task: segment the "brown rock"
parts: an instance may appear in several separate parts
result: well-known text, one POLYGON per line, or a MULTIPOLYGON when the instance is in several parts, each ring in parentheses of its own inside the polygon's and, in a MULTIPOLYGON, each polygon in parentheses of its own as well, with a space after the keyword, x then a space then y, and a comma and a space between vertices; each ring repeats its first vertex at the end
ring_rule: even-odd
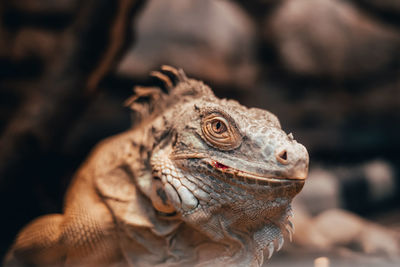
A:
POLYGON ((149 1, 138 22, 137 35, 137 42, 124 57, 118 68, 118 74, 126 76, 145 78, 151 70, 156 69, 162 64, 166 64, 182 68, 191 75, 203 80, 210 81, 216 84, 233 84, 245 87, 249 86, 253 83, 255 76, 254 57, 252 49, 255 45, 254 26, 244 12, 233 3, 228 1, 196 0, 173 0, 169 1, 149 1))
POLYGON ((334 173, 322 168, 315 168, 311 170, 307 179, 307 182, 302 190, 302 194, 295 198, 295 202, 299 202, 303 205, 307 207, 307 211, 312 215, 314 215, 328 209, 340 208, 342 204, 340 197, 340 185, 338 179, 334 173))
POLYGON ((385 71, 399 60, 400 38, 399 34, 388 26, 383 25, 362 13, 357 8, 347 1, 327 0, 286 0, 267 21, 268 25, 264 36, 272 42, 278 51, 278 56, 282 64, 290 71, 301 75, 326 76, 337 78, 345 78, 363 76, 378 72, 385 71))

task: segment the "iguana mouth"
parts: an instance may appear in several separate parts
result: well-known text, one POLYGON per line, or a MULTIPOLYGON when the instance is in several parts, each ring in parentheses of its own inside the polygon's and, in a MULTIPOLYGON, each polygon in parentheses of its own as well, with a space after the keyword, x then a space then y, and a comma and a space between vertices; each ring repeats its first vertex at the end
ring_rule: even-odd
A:
POLYGON ((292 182, 304 183, 307 176, 307 174, 303 173, 297 176, 291 177, 280 177, 272 175, 264 175, 246 171, 243 171, 226 165, 218 161, 208 158, 206 154, 200 153, 191 153, 186 154, 174 154, 169 157, 176 160, 189 159, 201 159, 211 166, 215 169, 223 173, 232 175, 236 179, 243 182, 250 184, 271 185, 286 183, 294 183, 292 182))
POLYGON ((302 176, 294 177, 284 177, 268 176, 250 172, 239 170, 226 165, 214 160, 206 160, 209 165, 210 165, 215 169, 221 172, 225 173, 230 174, 236 178, 236 179, 240 180, 249 184, 253 184, 270 185, 270 183, 274 184, 278 183, 287 182, 305 182, 306 177, 302 176))

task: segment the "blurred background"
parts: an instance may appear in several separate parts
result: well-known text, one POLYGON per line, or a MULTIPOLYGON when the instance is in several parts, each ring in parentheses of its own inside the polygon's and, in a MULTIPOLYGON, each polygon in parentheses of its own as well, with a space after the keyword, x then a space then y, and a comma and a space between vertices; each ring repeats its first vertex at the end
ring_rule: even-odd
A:
POLYGON ((148 73, 163 64, 184 68, 188 76, 203 80, 214 89, 217 96, 236 99, 245 105, 269 110, 278 116, 285 131, 292 132, 297 140, 308 148, 311 160, 309 180, 296 202, 300 219, 294 243, 272 259, 271 266, 285 266, 300 257, 306 263, 312 264, 313 258, 325 255, 332 257, 334 266, 352 266, 354 258, 363 266, 396 265, 399 255, 400 221, 400 0, 264 0, 242 1, 212 0, 86 0, 0 0, 0 213, 0 254, 2 258, 20 228, 38 215, 61 212, 64 192, 72 176, 98 141, 130 128, 130 115, 122 102, 131 95, 133 86, 151 84, 148 73), (321 213, 332 223, 332 218, 350 218, 346 222, 333 225, 335 231, 345 230, 348 221, 357 221, 362 225, 374 225, 383 235, 372 240, 386 240, 385 231, 393 238, 369 251, 362 242, 338 240, 325 247, 306 235, 307 230, 321 213))

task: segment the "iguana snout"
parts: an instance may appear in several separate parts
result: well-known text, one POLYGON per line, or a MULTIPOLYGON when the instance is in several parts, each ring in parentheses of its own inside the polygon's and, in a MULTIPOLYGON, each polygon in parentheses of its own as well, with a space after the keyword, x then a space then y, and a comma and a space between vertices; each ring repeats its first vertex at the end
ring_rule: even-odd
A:
POLYGON ((259 110, 257 115, 246 120, 237 120, 242 133, 245 137, 241 146, 236 154, 239 155, 236 160, 230 160, 235 163, 226 162, 226 165, 233 164, 239 169, 243 169, 262 177, 280 180, 302 180, 306 179, 308 172, 309 156, 305 147, 294 139, 293 134, 288 134, 282 130, 278 122, 267 118, 273 118, 274 115, 266 111, 259 110), (264 116, 260 116, 260 113, 265 113, 264 116))
POLYGON ((267 129, 265 134, 261 137, 253 137, 255 143, 262 148, 261 157, 263 156, 267 171, 273 176, 284 179, 297 180, 303 180, 307 178, 308 172, 309 157, 306 148, 295 140, 292 133, 287 134, 282 130, 277 128, 267 129))
POLYGON ((304 146, 300 144, 293 140, 292 142, 282 146, 275 149, 275 154, 276 164, 284 168, 284 170, 280 176, 286 178, 284 179, 302 180, 306 179, 308 174, 308 168, 309 158, 308 153, 304 146))

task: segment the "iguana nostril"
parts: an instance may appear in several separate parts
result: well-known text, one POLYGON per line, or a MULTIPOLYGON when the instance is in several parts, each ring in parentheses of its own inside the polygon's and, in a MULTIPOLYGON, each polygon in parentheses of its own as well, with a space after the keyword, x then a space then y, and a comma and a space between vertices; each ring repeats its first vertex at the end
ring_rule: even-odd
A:
POLYGON ((276 159, 282 164, 286 164, 284 165, 288 164, 288 160, 287 151, 285 150, 283 150, 277 153, 276 154, 276 159))

